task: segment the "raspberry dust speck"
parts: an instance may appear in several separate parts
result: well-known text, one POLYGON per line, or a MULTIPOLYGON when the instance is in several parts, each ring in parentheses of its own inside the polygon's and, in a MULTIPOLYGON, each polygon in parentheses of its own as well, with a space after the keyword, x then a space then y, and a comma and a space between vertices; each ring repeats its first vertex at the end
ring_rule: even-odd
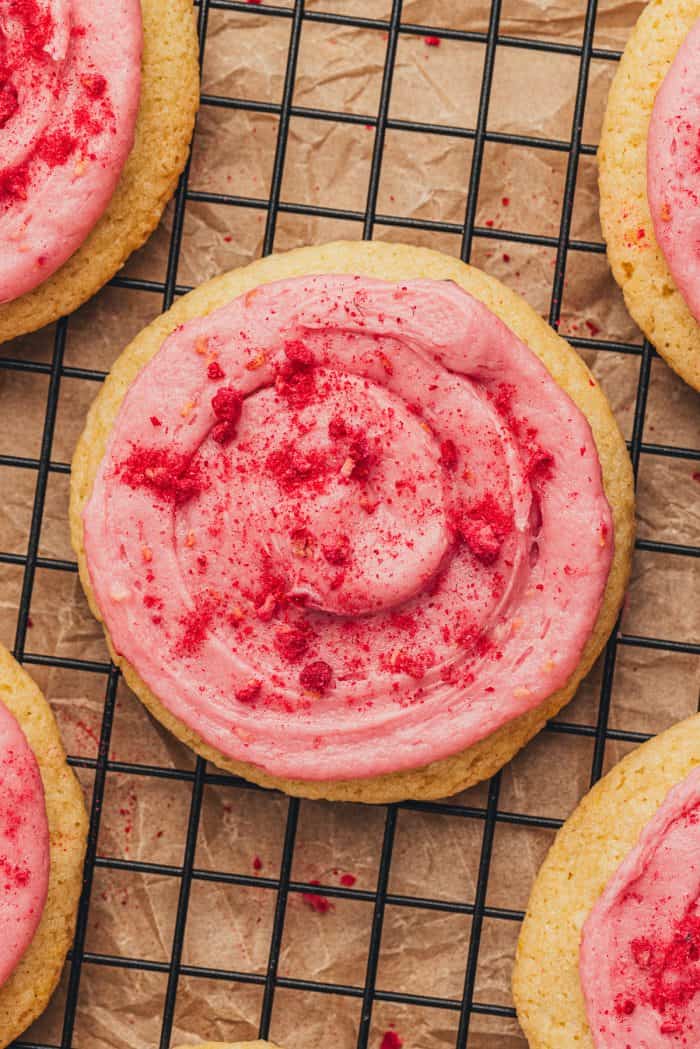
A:
POLYGON ((402 1039, 395 1030, 390 1029, 384 1032, 379 1049, 402 1049, 404 1043, 402 1039))

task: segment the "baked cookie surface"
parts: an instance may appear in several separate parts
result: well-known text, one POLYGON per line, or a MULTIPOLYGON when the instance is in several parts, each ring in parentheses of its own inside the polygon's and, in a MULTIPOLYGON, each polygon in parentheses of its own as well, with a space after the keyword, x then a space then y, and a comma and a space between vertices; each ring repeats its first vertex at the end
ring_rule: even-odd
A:
POLYGON ((105 211, 84 242, 52 276, 32 291, 0 307, 0 342, 31 332, 77 309, 110 280, 132 252, 141 246, 157 225, 186 162, 199 99, 198 49, 193 7, 190 0, 141 0, 143 28, 143 47, 141 93, 134 143, 114 193, 105 211))
POLYGON ((627 580, 633 532, 633 507, 629 459, 606 400, 580 359, 521 299, 482 273, 437 253, 403 246, 343 243, 304 249, 260 261, 244 269, 219 277, 193 292, 142 333, 117 362, 110 378, 92 409, 73 463, 71 516, 72 538, 81 565, 81 576, 94 612, 99 615, 85 559, 82 515, 122 399, 141 368, 152 358, 169 332, 191 318, 206 315, 249 290, 280 279, 309 274, 348 273, 397 281, 423 277, 454 281, 489 308, 534 351, 561 387, 570 395, 591 424, 602 468, 606 495, 614 513, 615 549, 603 603, 580 663, 564 687, 548 697, 546 701, 455 756, 434 761, 426 767, 350 780, 293 780, 269 775, 255 765, 226 758, 171 714, 124 659, 119 659, 128 682, 151 711, 183 741, 221 765, 260 783, 307 796, 382 802, 402 797, 436 797, 448 795, 486 777, 499 768, 569 699, 603 645, 614 622, 627 580))
POLYGON ((579 948, 582 926, 612 876, 637 843, 641 833, 673 787, 680 783, 700 762, 700 714, 679 723, 637 749, 616 765, 586 796, 562 827, 535 881, 517 949, 513 988, 518 1018, 532 1049, 594 1049, 587 1021, 579 971, 579 948))
POLYGON ((700 2, 696 0, 652 0, 642 13, 628 43, 611 87, 598 150, 601 224, 613 275, 621 288, 630 314, 667 363, 691 386, 700 391, 700 326, 676 286, 655 236, 647 193, 647 149, 649 125, 657 93, 689 31, 700 16, 700 2))
POLYGON ((50 869, 47 901, 39 925, 29 946, 8 980, 0 988, 0 1046, 6 1046, 22 1033, 44 1010, 59 980, 73 936, 78 903, 82 887, 83 864, 87 831, 87 815, 80 785, 68 765, 55 720, 47 702, 34 682, 5 649, 0 645, 0 699, 18 722, 37 760, 43 784, 50 839, 50 869))

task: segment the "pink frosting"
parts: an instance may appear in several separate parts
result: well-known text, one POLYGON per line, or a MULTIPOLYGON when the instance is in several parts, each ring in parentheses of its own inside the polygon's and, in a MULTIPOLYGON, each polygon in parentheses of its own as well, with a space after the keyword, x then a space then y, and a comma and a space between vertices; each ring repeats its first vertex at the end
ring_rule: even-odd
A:
POLYGON ((657 94, 649 128, 647 152, 648 199, 656 237, 677 287, 696 318, 700 320, 700 18, 687 35, 657 94))
POLYGON ((696 769, 670 792, 640 836, 639 842, 619 867, 586 920, 581 940, 580 975, 595 1049, 670 1049, 700 1046, 700 812, 700 769, 696 769))
POLYGON ((132 146, 140 93, 141 15, 140 0, 0 0, 0 303, 11 301, 41 284, 79 248, 106 209, 132 146))
POLYGON ((31 942, 42 915, 47 895, 49 871, 49 836, 42 783, 35 758, 17 722, 0 701, 0 987, 9 978, 31 942))
POLYGON ((121 406, 84 515, 85 548, 94 593, 114 644, 173 714, 224 754, 260 765, 273 774, 310 779, 361 777, 415 767, 459 751, 542 701, 573 673, 598 613, 613 551, 612 523, 592 434, 585 419, 532 353, 488 309, 451 282, 414 281, 399 285, 359 277, 323 275, 265 285, 176 330, 133 383, 121 406))

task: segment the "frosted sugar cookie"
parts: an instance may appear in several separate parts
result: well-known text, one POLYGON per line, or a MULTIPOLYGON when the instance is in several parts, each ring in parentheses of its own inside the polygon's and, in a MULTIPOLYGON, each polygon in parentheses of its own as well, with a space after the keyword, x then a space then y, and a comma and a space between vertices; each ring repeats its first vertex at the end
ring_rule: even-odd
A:
POLYGON ((700 2, 696 0, 653 0, 644 10, 626 48, 610 92, 599 146, 601 221, 611 266, 633 319, 673 369, 695 389, 700 389, 700 170, 697 151, 700 132, 700 2))
POLYGON ((533 1049, 629 1049, 673 1049, 697 1045, 700 1026, 700 776, 700 715, 678 724, 630 754, 593 788, 559 832, 534 886, 518 947, 514 991, 519 1019, 533 1049))
POLYGON ((142 333, 122 355, 93 407, 73 463, 71 520, 83 585, 130 685, 154 714, 199 753, 260 783, 311 796, 377 801, 451 794, 499 769, 571 696, 610 633, 626 585, 634 527, 630 461, 604 396, 577 355, 513 293, 472 268, 428 250, 376 243, 327 245, 272 257, 198 288, 142 333))
POLYGON ((68 766, 52 712, 35 683, 0 645, 0 1046, 4 1047, 20 1035, 45 1008, 57 984, 73 937, 77 907, 82 885, 82 869, 87 829, 87 820, 81 788, 68 766))
POLYGON ((0 341, 31 331, 75 309, 107 282, 157 224, 185 163, 198 101, 198 54, 192 4, 187 0, 114 0, 108 4, 86 0, 0 0, 0 341))

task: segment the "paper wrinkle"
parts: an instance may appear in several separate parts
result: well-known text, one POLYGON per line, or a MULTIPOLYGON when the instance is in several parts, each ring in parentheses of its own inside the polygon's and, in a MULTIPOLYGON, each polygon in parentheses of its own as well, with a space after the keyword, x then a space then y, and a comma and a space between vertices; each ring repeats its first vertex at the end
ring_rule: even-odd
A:
MULTIPOLYGON (((464 138, 388 130, 379 188, 378 213, 463 223, 474 143, 464 138)), ((398 818, 389 889, 392 894, 474 904, 484 820, 401 809, 398 818)), ((180 867, 184 859, 192 782, 109 771, 101 822, 98 855, 180 867)), ((264 880, 280 874, 287 799, 261 791, 213 784, 205 788, 194 867, 264 880)), ((97 869, 92 897, 86 950, 169 964, 180 882, 171 876, 97 869)), ((183 963, 265 975, 276 900, 275 890, 194 879, 183 963)), ((377 979, 379 989, 462 998, 471 917, 389 904, 377 979)), ((282 201, 364 211, 375 129, 293 117, 284 172, 282 201)), ((400 35, 390 116, 475 127, 483 63, 484 45, 446 40, 432 48, 419 36, 400 35)), ((486 142, 476 225, 558 236, 567 153, 486 142)), ((376 116, 386 43, 377 32, 304 23, 293 103, 376 116)), ((84 964, 74 1040, 75 1049, 154 1049, 160 1037, 167 974, 84 964)), ((279 974, 363 986, 373 911, 373 902, 338 898, 320 915, 295 891, 288 898, 279 974)), ((577 58, 498 46, 489 127, 570 140, 578 67, 577 58)), ((203 91, 280 104, 291 20, 210 10, 203 91)), ((373 893, 377 884, 385 811, 303 802, 300 809, 292 880, 339 886, 343 873, 356 876, 355 889, 373 893)), ((190 187, 267 200, 279 120, 275 115, 205 108, 200 112, 190 187)), ((654 733, 696 710, 700 689, 700 662, 696 656, 623 646, 618 649, 610 717, 611 728, 654 733)), ((503 771, 501 808, 564 819, 589 786, 593 738, 545 732, 503 771)), ((700 561, 640 551, 623 624, 624 631, 693 642, 700 638, 700 561)), ((192 284, 253 259, 262 251, 265 210, 188 202, 178 282, 192 284)), ((38 568, 26 652, 105 661, 107 649, 75 576, 38 568)), ((182 975, 171 1043, 256 1038, 263 986, 182 975)), ((699 463, 644 455, 639 469, 640 534, 674 544, 700 542, 699 463)), ((109 288, 70 321, 65 357, 67 366, 106 369, 131 336, 162 310, 161 295, 109 288)), ((559 330, 574 337, 620 339, 642 344, 601 254, 571 250, 559 330)), ((287 1049, 355 1049, 362 999, 277 989, 270 1035, 287 1049)), ((107 684, 103 674, 29 666, 49 695, 71 754, 95 759, 107 684)), ((497 821, 486 905, 521 909, 554 832, 497 821)), ((193 772, 194 756, 154 723, 121 683, 109 752, 112 760, 193 772)), ((557 249, 475 237, 471 259, 517 291, 547 316, 557 249)), ((48 378, 0 369, 0 454, 39 455, 48 378)), ((697 398, 661 361, 653 362, 643 440, 700 448, 697 398)), ((447 1049, 455 1044, 460 1011, 375 1002, 369 1047, 377 1049, 392 1022, 407 1049, 447 1049)), ((586 3, 561 0, 504 0, 500 34, 581 43, 586 3)), ((519 923, 484 919, 474 1000, 510 1005, 510 973, 519 923)), ((0 551, 26 552, 37 475, 0 466, 0 551)), ((639 366, 638 356, 584 350, 584 356, 609 397, 626 437, 631 437, 639 366)), ((404 0, 403 21, 486 32, 491 11, 486 0, 404 0)), ((64 377, 52 453, 53 460, 67 463, 97 384, 64 377)), ((276 250, 339 237, 360 238, 362 223, 282 213, 277 217, 276 250)), ((50 473, 39 554, 72 560, 67 529, 67 477, 50 473)), ((583 155, 579 168, 572 237, 599 242, 595 160, 583 155)), ((474 1014, 470 1023, 469 1049, 527 1049, 514 1020, 474 1014)), ((594 45, 621 48, 643 4, 609 0, 601 4, 594 45)), ((13 646, 23 566, 0 564, 0 641, 13 646)), ((613 64, 593 60, 583 140, 596 142, 613 64)), ((125 273, 162 281, 167 271, 168 237, 162 228, 126 267, 125 273)), ((459 255, 461 236, 376 225, 376 238, 420 244, 459 255)), ((601 675, 598 666, 559 719, 595 726, 601 675)), ((308 9, 386 18, 391 4, 371 0, 317 0, 308 9)), ((51 361, 53 328, 0 349, 4 355, 51 361)), ((26 1037, 60 1042, 64 993, 26 1037)), ((488 794, 482 785, 456 799, 483 812, 488 794)), ((612 740, 605 749, 606 768, 630 747, 612 740)), ((95 774, 78 769, 89 797, 95 774)))

